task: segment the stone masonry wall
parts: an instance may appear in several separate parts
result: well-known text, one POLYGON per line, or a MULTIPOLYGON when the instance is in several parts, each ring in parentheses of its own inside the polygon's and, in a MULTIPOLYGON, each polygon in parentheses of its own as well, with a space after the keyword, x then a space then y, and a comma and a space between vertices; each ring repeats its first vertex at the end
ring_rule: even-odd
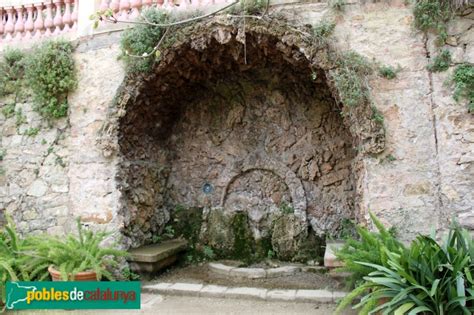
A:
MULTIPOLYGON (((337 23, 335 35, 337 48, 341 51, 350 49, 384 64, 402 67, 395 80, 373 77, 369 83, 374 104, 384 115, 387 141, 385 152, 378 156, 366 157, 361 164, 361 172, 356 184, 361 189, 362 213, 372 210, 388 225, 395 225, 404 239, 413 238, 417 232, 429 232, 432 227, 442 232, 453 214, 465 226, 474 230, 473 170, 474 138, 473 115, 467 113, 465 103, 459 104, 452 99, 452 89, 446 82, 454 67, 443 73, 430 74, 425 68, 437 51, 433 43, 434 36, 426 36, 413 28, 411 8, 398 1, 388 3, 362 4, 354 3, 347 5, 344 13, 334 14, 325 3, 309 3, 278 6, 272 10, 281 11, 292 19, 314 24, 326 16, 335 15, 337 23)), ((45 230, 54 234, 69 231, 73 217, 81 216, 87 224, 103 227, 118 232, 127 220, 126 214, 119 211, 123 187, 118 187, 118 135, 113 133, 108 117, 115 107, 114 99, 124 78, 123 66, 118 61, 118 35, 100 35, 79 43, 75 56, 79 72, 79 88, 70 98, 70 113, 68 121, 60 121, 51 127, 45 125, 33 110, 29 102, 18 104, 27 120, 17 128, 15 117, 5 118, 0 112, 0 150, 4 151, 0 175, 0 212, 10 212, 23 232, 45 230), (24 135, 26 129, 42 126, 35 137, 24 135)), ((446 48, 453 52, 454 63, 467 62, 474 63, 473 13, 466 12, 453 21, 448 30, 450 36, 446 48)), ((9 100, 0 100, 4 106, 9 100)))

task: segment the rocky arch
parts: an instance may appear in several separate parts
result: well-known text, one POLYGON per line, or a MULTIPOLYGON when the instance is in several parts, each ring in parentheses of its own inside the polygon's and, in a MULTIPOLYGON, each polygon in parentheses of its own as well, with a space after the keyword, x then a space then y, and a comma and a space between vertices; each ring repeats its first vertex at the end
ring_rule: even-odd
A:
MULTIPOLYGON (((273 86, 279 92, 267 96, 275 103, 292 103, 294 91, 301 96, 301 100, 317 99, 326 105, 316 128, 333 128, 333 139, 343 156, 336 164, 327 166, 331 170, 323 175, 321 166, 332 158, 330 151, 325 157, 322 151, 315 150, 317 158, 299 157, 307 169, 297 168, 298 176, 305 179, 305 196, 300 198, 299 208, 308 208, 304 204, 309 199, 307 183, 318 176, 318 184, 322 191, 333 184, 344 186, 337 191, 348 194, 347 209, 341 204, 328 205, 334 213, 320 213, 315 208, 309 221, 317 233, 334 232, 339 228, 337 221, 342 217, 352 218, 356 216, 360 193, 358 177, 361 170, 360 162, 365 155, 380 153, 384 147, 384 128, 371 120, 372 112, 369 104, 349 109, 342 105, 331 77, 332 71, 337 68, 334 56, 336 52, 327 45, 316 44, 306 37, 307 29, 301 26, 293 26, 275 19, 246 21, 245 32, 240 20, 217 17, 178 32, 174 45, 163 52, 161 60, 150 74, 128 75, 118 95, 116 106, 111 109, 109 122, 104 128, 104 135, 115 134, 118 139, 117 147, 110 145, 105 136, 100 141, 106 151, 117 151, 119 158, 119 171, 118 178, 124 224, 123 231, 129 246, 137 246, 149 241, 153 233, 159 233, 169 219, 170 201, 177 199, 187 200, 189 196, 202 207, 222 205, 222 195, 229 183, 221 183, 221 195, 194 194, 196 187, 178 192, 170 184, 171 180, 184 185, 194 179, 177 181, 174 174, 187 167, 177 162, 182 148, 191 148, 190 142, 176 136, 186 131, 186 121, 180 120, 196 107, 203 108, 201 115, 212 113, 212 108, 195 105, 196 101, 206 100, 209 96, 217 96, 210 103, 233 103, 235 97, 237 105, 230 106, 224 113, 227 117, 207 117, 200 122, 207 122, 210 143, 217 144, 226 142, 226 133, 213 133, 215 121, 225 122, 228 129, 232 130, 244 114, 238 115, 233 122, 230 118, 238 110, 240 94, 235 92, 232 86, 238 85, 240 90, 258 99, 249 88, 249 82, 260 88, 273 86), (287 91, 287 95, 279 96, 281 91, 287 91), (343 139, 337 138, 340 133, 344 133, 343 139)), ((187 135, 188 140, 198 137, 200 130, 187 135)), ((206 176, 219 177, 210 171, 206 176)), ((332 146, 323 140, 322 146, 332 146)), ((285 181, 293 176, 285 174, 285 181)), ((192 117, 201 117, 195 111, 192 117)), ((265 99, 256 102, 265 103, 265 99)))

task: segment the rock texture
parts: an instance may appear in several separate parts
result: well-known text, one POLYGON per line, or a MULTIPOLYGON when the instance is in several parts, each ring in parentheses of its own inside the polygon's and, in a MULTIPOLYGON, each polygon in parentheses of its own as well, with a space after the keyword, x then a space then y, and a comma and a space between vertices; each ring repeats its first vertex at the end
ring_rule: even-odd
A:
MULTIPOLYGON (((116 36, 103 35, 81 41, 75 54, 80 87, 69 98, 69 119, 48 126, 32 109, 32 102, 18 103, 26 122, 16 125, 17 117, 6 117, 0 113, 0 221, 6 212, 12 214, 22 232, 47 231, 54 234, 69 231, 72 219, 78 216, 93 228, 105 227, 124 237, 124 247, 134 247, 150 241, 154 235, 162 233, 171 209, 179 205, 194 206, 207 209, 218 207, 229 213, 243 211, 249 215, 252 232, 255 237, 268 234, 271 214, 294 210, 294 216, 318 233, 339 231, 342 218, 355 218, 363 224, 370 209, 386 224, 397 227, 402 238, 408 241, 419 232, 444 231, 451 216, 457 216, 463 226, 474 230, 473 169, 474 135, 473 116, 467 113, 465 102, 457 103, 452 99, 452 88, 446 83, 456 64, 474 61, 473 12, 465 11, 449 25, 447 49, 453 53, 453 64, 446 73, 429 73, 425 67, 437 53, 433 34, 425 35, 412 28, 413 18, 410 7, 395 1, 390 3, 351 3, 343 14, 333 14, 325 3, 306 3, 278 6, 272 12, 287 19, 248 20, 244 30, 241 20, 217 17, 184 31, 172 47, 163 52, 161 64, 148 76, 126 77, 121 64, 116 59, 119 53, 116 36), (342 104, 330 76, 335 67, 333 54, 353 50, 380 63, 402 68, 395 80, 388 80, 374 75, 367 81, 373 102, 340 115, 342 104), (337 23, 333 42, 329 46, 312 43, 305 34, 310 29, 304 24, 315 24, 333 15, 337 23), (384 127, 374 122, 372 105, 384 116, 384 127), (28 128, 38 128, 37 136, 26 136, 28 128)), ((0 102, 2 108, 12 100, 3 98, 0 102)))

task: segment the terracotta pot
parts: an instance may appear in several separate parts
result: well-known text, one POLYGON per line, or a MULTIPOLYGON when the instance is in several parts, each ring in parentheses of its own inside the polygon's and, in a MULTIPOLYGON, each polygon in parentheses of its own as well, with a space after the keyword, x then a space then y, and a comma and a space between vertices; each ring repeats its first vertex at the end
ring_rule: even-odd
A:
MULTIPOLYGON (((72 280, 75 281, 97 281, 97 274, 93 271, 87 271, 83 272, 80 272, 76 274, 72 280)), ((53 281, 62 281, 61 274, 61 273, 52 266, 51 265, 48 269, 49 272, 53 281)))

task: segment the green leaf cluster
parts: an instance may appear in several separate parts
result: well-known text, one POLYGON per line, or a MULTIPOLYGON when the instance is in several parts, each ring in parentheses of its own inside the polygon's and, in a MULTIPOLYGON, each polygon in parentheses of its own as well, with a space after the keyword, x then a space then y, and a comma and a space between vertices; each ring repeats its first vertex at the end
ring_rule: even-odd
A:
POLYGON ((412 242, 410 247, 400 253, 396 253, 386 250, 388 258, 385 265, 369 263, 363 261, 357 262, 361 265, 376 269, 365 278, 366 284, 372 287, 371 293, 362 298, 359 306, 386 298, 386 302, 372 309, 372 314, 382 310, 384 314, 417 314, 421 313, 432 314, 473 314, 474 310, 474 245, 472 237, 469 232, 456 225, 450 229, 449 233, 443 242, 439 243, 433 237, 421 235, 412 242))
POLYGON ((63 280, 70 280, 80 271, 93 271, 97 273, 97 279, 105 278, 109 280, 115 280, 114 276, 110 273, 109 268, 117 266, 117 258, 127 256, 127 252, 118 250, 113 247, 104 247, 100 245, 110 233, 100 232, 95 233, 82 227, 79 221, 77 221, 78 231, 78 236, 69 234, 64 237, 54 236, 43 234, 34 236, 20 237, 11 219, 7 216, 7 223, 0 232, 0 300, 5 302, 5 281, 41 281, 49 279, 48 267, 53 266, 59 270, 63 280))
POLYGON ((21 89, 24 83, 23 80, 25 72, 25 54, 20 50, 7 48, 0 63, 0 96, 2 97, 9 94, 13 94, 17 95, 21 89))
POLYGON ((60 40, 58 41, 48 41, 37 47, 28 56, 25 68, 26 73, 25 77, 29 86, 33 93, 37 111, 46 118, 61 118, 67 115, 68 106, 67 99, 68 93, 74 89, 77 85, 77 81, 74 61, 72 56, 73 48, 69 42, 60 40))
POLYGON ((387 261, 386 248, 391 252, 399 253, 404 249, 404 245, 396 239, 393 230, 387 230, 379 220, 370 212, 370 216, 378 232, 369 231, 366 227, 358 226, 356 228, 358 239, 351 237, 347 239, 345 244, 341 250, 337 251, 336 256, 340 261, 344 262, 345 266, 339 269, 339 271, 348 272, 352 274, 349 280, 349 284, 353 286, 362 282, 364 277, 375 269, 355 262, 362 261, 371 263, 384 265, 387 261))
POLYGON ((328 38, 332 35, 335 29, 336 25, 336 23, 332 21, 328 21, 324 20, 319 23, 315 25, 312 26, 312 34, 315 39, 320 45, 326 43, 328 38))
POLYGON ((340 56, 336 62, 338 66, 337 68, 331 71, 331 76, 334 82, 342 103, 346 106, 352 107, 365 104, 369 99, 369 94, 366 85, 366 76, 367 76, 373 73, 373 65, 367 58, 353 51, 349 51, 340 56))
POLYGON ((457 102, 462 98, 468 99, 468 107, 470 112, 474 114, 474 65, 466 63, 457 66, 454 71, 452 79, 454 83, 454 98, 457 102))
POLYGON ((407 248, 393 237, 393 234, 386 230, 372 214, 371 216, 379 232, 369 232, 364 228, 358 227, 360 240, 349 239, 343 249, 336 253, 337 257, 343 260, 346 265, 345 270, 353 272, 357 276, 358 286, 342 300, 335 313, 340 313, 358 297, 362 297, 360 301, 354 308, 358 308, 360 314, 474 314, 474 242, 468 230, 461 229, 458 224, 453 224, 444 240, 439 242, 432 236, 420 235, 407 248))
POLYGON ((433 60, 433 62, 428 65, 427 69, 432 72, 441 72, 446 71, 449 67, 452 61, 452 57, 450 51, 445 49, 443 49, 433 60))
POLYGON ((83 228, 79 220, 77 220, 77 226, 78 234, 77 236, 70 234, 63 238, 45 235, 35 239, 36 250, 35 254, 43 259, 60 271, 63 280, 72 280, 77 273, 87 271, 94 271, 97 275, 97 280, 105 278, 113 282, 114 276, 109 272, 108 268, 112 267, 117 267, 118 263, 116 258, 128 256, 127 252, 110 247, 101 247, 101 243, 111 234, 103 231, 95 232, 83 228))
POLYGON ((35 247, 35 242, 33 237, 21 238, 17 231, 11 219, 7 216, 7 223, 0 232, 0 300, 4 303, 6 298, 5 293, 5 285, 7 281, 15 281, 20 280, 24 281, 45 280, 49 275, 47 269, 49 263, 42 258, 34 255, 35 247))
MULTIPOLYGON (((157 26, 139 24, 134 27, 124 31, 121 38, 121 45, 122 53, 121 58, 125 63, 129 72, 133 73, 150 72, 154 64, 159 61, 160 55, 158 54, 150 54, 163 36, 165 29, 157 26)), ((148 9, 143 12, 140 21, 148 21, 156 24, 160 24, 172 22, 171 16, 167 11, 156 9, 148 9)))
POLYGON ((397 70, 393 67, 388 65, 380 65, 378 71, 380 76, 390 80, 396 78, 397 74, 400 70, 400 66, 397 70))
POLYGON ((416 0, 413 9, 415 27, 424 32, 432 31, 438 35, 438 44, 443 45, 447 38, 447 23, 452 17, 453 13, 449 1, 445 0, 416 0))

